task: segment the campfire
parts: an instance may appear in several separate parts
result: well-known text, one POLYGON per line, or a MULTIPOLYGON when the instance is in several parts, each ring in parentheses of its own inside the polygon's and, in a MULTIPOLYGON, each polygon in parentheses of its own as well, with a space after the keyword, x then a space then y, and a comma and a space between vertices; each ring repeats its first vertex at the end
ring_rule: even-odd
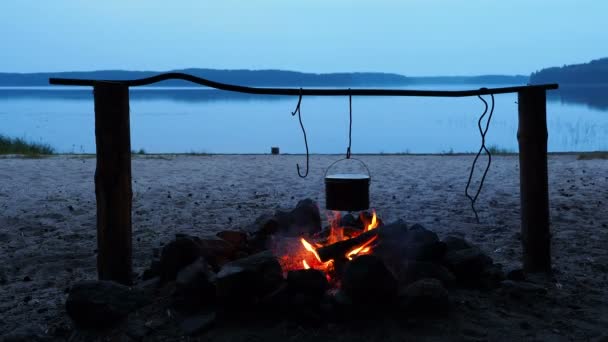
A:
MULTIPOLYGON (((400 220, 387 224, 374 211, 362 211, 356 214, 329 210, 327 224, 323 227, 319 208, 314 201, 308 199, 299 202, 294 209, 262 215, 247 227, 218 232, 214 239, 181 234, 165 245, 133 289, 106 282, 87 282, 73 286, 66 304, 66 310, 77 325, 84 327, 98 327, 104 322, 113 324, 109 314, 92 315, 103 300, 106 309, 119 308, 119 312, 112 312, 117 321, 124 318, 124 298, 141 295, 142 301, 130 301, 134 308, 148 302, 145 312, 164 313, 154 319, 169 319, 166 313, 174 311, 183 316, 196 315, 199 324, 192 331, 201 331, 217 319, 241 312, 258 311, 300 321, 330 322, 345 318, 349 321, 366 315, 356 314, 375 306, 388 307, 416 315, 428 311, 444 311, 449 306, 448 290, 456 287, 493 288, 504 278, 502 271, 486 254, 461 237, 449 236, 442 239, 434 232, 418 224, 409 225, 400 220), (146 296, 136 288, 155 289, 155 299, 145 301, 146 296)), ((390 313, 396 311, 383 309, 374 312, 390 313)))
POLYGON ((301 247, 299 252, 280 256, 281 265, 285 273, 286 272, 299 269, 314 269, 322 271, 331 284, 336 280, 335 267, 336 262, 340 263, 346 260, 353 260, 356 256, 368 254, 370 253, 377 238, 375 235, 367 235, 361 236, 365 233, 377 228, 381 222, 377 217, 376 211, 372 210, 371 216, 364 212, 359 213, 359 222, 361 227, 346 226, 342 224, 341 213, 337 211, 329 211, 328 216, 329 226, 325 230, 315 234, 308 240, 304 237, 300 237, 301 247), (349 241, 346 245, 337 243, 349 241), (357 240, 350 240, 357 238, 357 240))

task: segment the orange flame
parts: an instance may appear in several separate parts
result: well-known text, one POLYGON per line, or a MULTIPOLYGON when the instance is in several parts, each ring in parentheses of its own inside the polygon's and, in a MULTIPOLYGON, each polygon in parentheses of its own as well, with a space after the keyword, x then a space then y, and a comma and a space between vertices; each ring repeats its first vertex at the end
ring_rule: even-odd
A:
POLYGON ((348 260, 352 260, 354 256, 358 255, 359 253, 363 254, 369 252, 370 248, 368 246, 373 242, 376 240, 377 236, 375 236, 371 238, 366 242, 360 246, 352 250, 346 254, 346 256, 348 260))
POLYGON ((304 246, 306 250, 314 254, 316 258, 319 262, 322 262, 314 247, 308 242, 303 238, 300 239, 301 242, 304 246))
POLYGON ((371 221, 367 226, 365 230, 366 231, 368 231, 374 229, 378 227, 378 223, 376 213, 374 209, 371 221))
MULTIPOLYGON (((301 237, 300 241, 306 251, 313 254, 317 261, 309 258, 302 259, 301 263, 304 269, 318 269, 324 272, 329 281, 331 279, 330 274, 333 270, 333 259, 323 263, 317 252, 318 248, 360 235, 363 232, 354 233, 350 230, 347 237, 346 231, 340 225, 340 212, 331 212, 327 214, 330 225, 330 232, 328 238, 323 243, 316 241, 312 243, 301 237)), ((364 243, 354 248, 344 255, 349 261, 358 255, 370 253, 371 249, 371 245, 378 237, 374 236, 364 243)), ((362 215, 361 218, 364 223, 364 232, 369 231, 378 227, 380 223, 377 217, 375 210, 373 210, 371 220, 362 215)))

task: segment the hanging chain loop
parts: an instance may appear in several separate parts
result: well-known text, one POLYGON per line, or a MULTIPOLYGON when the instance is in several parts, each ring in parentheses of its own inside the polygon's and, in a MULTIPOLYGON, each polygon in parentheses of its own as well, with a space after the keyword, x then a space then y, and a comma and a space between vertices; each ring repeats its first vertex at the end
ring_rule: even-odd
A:
MULTIPOLYGON (((350 159, 351 158, 351 154, 352 134, 352 94, 349 94, 349 126, 348 145, 346 155, 346 159, 350 159)), ((350 93, 350 89, 349 87, 349 91, 350 93)))
POLYGON ((302 88, 300 88, 299 99, 295 110, 291 113, 294 117, 297 113, 299 121, 303 134, 306 151, 306 169, 305 173, 302 173, 299 164, 296 164, 297 168, 297 172, 299 177, 303 178, 307 177, 309 170, 309 151, 306 132, 303 123, 301 115, 301 104, 303 95, 302 94, 302 88))
MULTIPOLYGON (((478 213, 475 207, 475 203, 480 193, 491 164, 492 156, 489 150, 486 146, 486 135, 493 115, 495 104, 494 94, 490 94, 491 98, 491 105, 489 114, 484 128, 482 128, 482 120, 488 112, 488 102, 478 94, 478 98, 484 103, 484 110, 478 121, 478 127, 481 137, 481 146, 474 159, 465 189, 465 195, 471 202, 471 207, 474 213, 477 223, 480 223, 478 213), (484 150, 488 157, 487 163, 475 195, 471 196, 469 193, 469 189, 477 161, 484 150)), ((486 88, 482 88, 479 90, 486 90, 486 88)))

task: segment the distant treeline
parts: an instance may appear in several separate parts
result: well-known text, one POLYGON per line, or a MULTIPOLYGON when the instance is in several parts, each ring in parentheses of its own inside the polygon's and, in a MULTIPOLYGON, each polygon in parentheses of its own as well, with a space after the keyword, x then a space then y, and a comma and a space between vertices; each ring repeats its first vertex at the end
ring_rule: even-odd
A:
POLYGON ((534 73, 530 77, 530 82, 534 84, 547 83, 574 84, 608 84, 608 58, 604 58, 600 59, 594 60, 588 63, 569 65, 565 65, 561 67, 554 67, 543 69, 534 73))
MULTIPOLYGON (((205 69, 184 69, 171 71, 186 73, 219 82, 244 85, 259 86, 364 86, 399 86, 417 84, 522 84, 528 82, 528 76, 509 76, 495 75, 471 76, 409 77, 392 73, 375 73, 371 72, 351 73, 332 73, 320 74, 278 70, 227 70, 205 69)), ((0 73, 0 86, 47 86, 49 78, 54 77, 63 78, 113 80, 138 79, 153 76, 163 72, 149 71, 104 70, 106 71, 74 72, 27 73, 0 73)), ((187 86, 193 84, 179 80, 170 80, 153 85, 157 86, 187 86)))

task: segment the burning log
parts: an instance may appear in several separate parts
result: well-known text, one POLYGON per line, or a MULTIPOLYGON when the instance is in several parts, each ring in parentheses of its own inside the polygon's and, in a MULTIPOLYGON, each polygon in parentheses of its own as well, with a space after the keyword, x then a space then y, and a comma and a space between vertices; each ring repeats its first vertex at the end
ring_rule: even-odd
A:
POLYGON ((351 251, 356 248, 367 243, 368 241, 377 237, 381 227, 376 229, 370 230, 350 239, 337 242, 333 244, 316 249, 317 254, 322 262, 326 262, 332 260, 343 258, 351 251))

